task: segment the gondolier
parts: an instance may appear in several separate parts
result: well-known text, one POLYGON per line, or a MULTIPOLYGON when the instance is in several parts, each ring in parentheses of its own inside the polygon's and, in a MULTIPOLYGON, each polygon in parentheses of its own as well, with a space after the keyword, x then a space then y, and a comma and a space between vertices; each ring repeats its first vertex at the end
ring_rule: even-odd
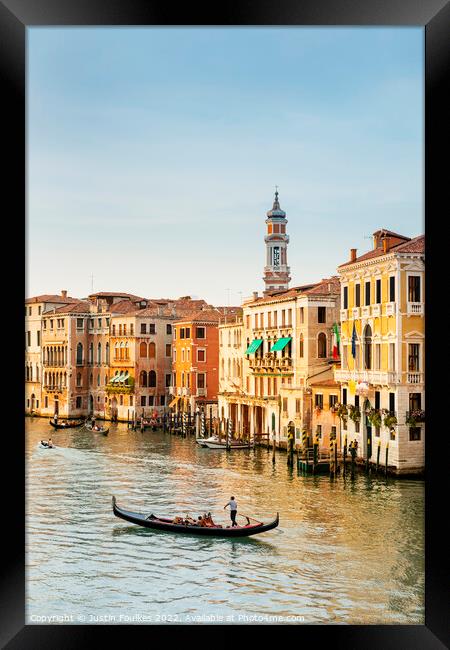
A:
POLYGON ((234 496, 230 496, 230 501, 224 506, 224 510, 228 505, 230 508, 230 515, 232 523, 232 527, 237 526, 236 520, 237 512, 237 503, 234 496))

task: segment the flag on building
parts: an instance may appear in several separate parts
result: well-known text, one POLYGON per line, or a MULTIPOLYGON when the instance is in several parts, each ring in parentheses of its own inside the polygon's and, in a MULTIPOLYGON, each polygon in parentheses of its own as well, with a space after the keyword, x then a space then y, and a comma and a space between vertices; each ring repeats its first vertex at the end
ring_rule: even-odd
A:
POLYGON ((339 328, 337 323, 334 323, 333 328, 333 359, 338 359, 340 355, 340 341, 339 328))
POLYGON ((353 323, 352 342, 351 353, 352 351, 352 357, 355 358, 356 356, 356 339, 357 337, 356 332, 355 323, 353 323))

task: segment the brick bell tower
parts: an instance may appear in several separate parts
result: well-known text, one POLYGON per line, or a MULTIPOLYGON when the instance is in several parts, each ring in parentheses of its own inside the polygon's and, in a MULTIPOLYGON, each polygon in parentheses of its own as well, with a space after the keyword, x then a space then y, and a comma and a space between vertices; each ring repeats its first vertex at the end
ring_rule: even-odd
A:
POLYGON ((264 268, 264 276, 263 278, 265 285, 264 295, 276 290, 286 290, 289 288, 290 274, 290 268, 287 264, 287 245, 289 242, 289 237, 286 233, 286 226, 287 222, 286 213, 280 207, 277 188, 276 187, 275 197, 272 209, 267 212, 266 225, 266 235, 264 239, 266 246, 266 264, 264 268))

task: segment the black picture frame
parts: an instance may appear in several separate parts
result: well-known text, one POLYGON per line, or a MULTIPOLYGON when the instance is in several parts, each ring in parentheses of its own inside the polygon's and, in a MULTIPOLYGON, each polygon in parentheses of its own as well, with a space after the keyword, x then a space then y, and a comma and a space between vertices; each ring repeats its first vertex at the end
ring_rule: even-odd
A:
MULTIPOLYGON (((450 15, 450 4, 445 0, 308 0, 298 1, 290 0, 212 4, 205 6, 190 3, 175 9, 173 4, 140 0, 3 0, 0 4, 0 55, 3 119, 3 158, 6 162, 2 195, 7 227, 13 227, 13 236, 3 233, 4 255, 10 250, 16 252, 4 273, 9 289, 5 294, 4 324, 8 325, 8 348, 22 351, 23 295, 25 268, 21 254, 25 237, 25 143, 25 72, 26 28, 32 26, 99 25, 269 25, 423 26, 425 31, 425 209, 427 268, 426 279, 427 305, 437 305, 434 309, 426 308, 427 437, 426 442, 426 554, 425 626, 307 626, 277 626, 276 632, 294 632, 298 643, 322 643, 328 641, 336 648, 441 648, 450 645, 448 618, 448 552, 445 532, 448 465, 450 457, 446 414, 441 405, 445 384, 438 371, 445 363, 443 349, 428 342, 442 339, 443 316, 449 311, 437 307, 447 295, 445 262, 448 255, 447 241, 440 224, 441 215, 447 220, 448 170, 448 90, 450 15), (18 327, 9 331, 11 310, 18 327)), ((0 607, 0 644, 9 648, 78 648, 92 641, 106 643, 105 634, 112 631, 116 640, 123 634, 149 634, 145 626, 122 627, 49 625, 45 626, 25 626, 25 576, 24 551, 25 477, 23 421, 23 360, 15 356, 12 370, 16 390, 4 389, 4 416, 8 421, 3 472, 3 553, 0 607)), ((250 633, 258 634, 264 626, 250 633)))

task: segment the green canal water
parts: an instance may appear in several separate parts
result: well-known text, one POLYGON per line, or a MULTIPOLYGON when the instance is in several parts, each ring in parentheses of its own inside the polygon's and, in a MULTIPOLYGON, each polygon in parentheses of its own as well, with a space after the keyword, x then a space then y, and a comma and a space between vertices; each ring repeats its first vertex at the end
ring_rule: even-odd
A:
POLYGON ((193 441, 157 432, 131 432, 122 424, 113 424, 107 437, 82 430, 53 431, 46 420, 26 418, 26 619, 29 624, 47 622, 75 624, 126 624, 194 622, 341 624, 424 624, 424 482, 420 480, 395 480, 358 475, 354 481, 340 478, 333 482, 328 476, 304 477, 286 467, 286 454, 277 451, 275 467, 266 449, 226 451, 202 449, 193 441), (205 538, 150 531, 113 517, 110 497, 115 494, 119 504, 133 511, 170 515, 211 511, 216 521, 227 524, 230 516, 222 508, 232 494, 236 497, 240 511, 266 521, 280 512, 280 527, 256 537, 238 540, 205 538), (39 449, 39 439, 52 437, 56 450, 39 449))

